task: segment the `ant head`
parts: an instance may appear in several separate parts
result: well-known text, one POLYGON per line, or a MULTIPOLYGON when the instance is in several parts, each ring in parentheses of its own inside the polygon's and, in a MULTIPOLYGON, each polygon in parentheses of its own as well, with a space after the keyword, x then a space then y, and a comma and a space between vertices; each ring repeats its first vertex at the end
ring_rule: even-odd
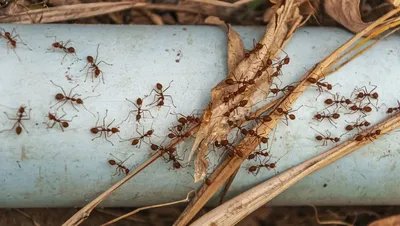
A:
POLYGON ((284 110, 283 109, 279 107, 278 109, 277 107, 276 111, 279 113, 283 113, 284 110))
POLYGON ((19 124, 16 128, 16 130, 15 130, 18 135, 20 135, 22 131, 21 125, 20 127, 19 124))
POLYGON ((291 86, 287 86, 288 91, 293 92, 295 90, 295 86, 289 85, 291 86))
POLYGON ((178 119, 178 122, 182 124, 186 124, 187 123, 187 119, 183 117, 182 117, 178 119))
POLYGON ((336 137, 334 139, 335 142, 339 142, 340 140, 340 138, 336 137))
POLYGON ((157 151, 159 148, 159 146, 154 144, 151 144, 151 148, 153 151, 157 151))
MULTIPOLYGON (((246 136, 250 131, 248 131, 245 129, 241 129, 240 132, 244 135, 246 136)), ((252 131, 252 130, 251 129, 251 131, 252 131)))
POLYGON ((277 68, 277 71, 274 72, 271 76, 271 77, 275 77, 279 76, 279 73, 280 67, 278 71, 278 69, 279 65, 277 68))
POLYGON ((381 130, 379 129, 375 131, 375 135, 380 135, 381 134, 381 130))
POLYGON ((111 165, 116 165, 116 161, 114 160, 108 160, 108 163, 111 165))
POLYGON ((371 112, 372 110, 372 108, 368 106, 364 106, 366 107, 363 107, 363 110, 366 112, 371 112))
POLYGON ((271 59, 267 59, 266 64, 266 66, 269 66, 273 64, 272 60, 271 59))
POLYGON ((243 100, 239 102, 239 106, 242 107, 244 107, 246 104, 247 106, 248 100, 243 100))
POLYGON ((18 114, 19 113, 21 114, 25 112, 25 106, 21 106, 18 110, 18 114))
POLYGON ((228 111, 224 113, 223 116, 228 117, 229 117, 231 112, 229 111, 228 111))
POLYGON ((321 119, 322 117, 322 115, 320 114, 316 114, 314 117, 317 119, 321 119))
POLYGON ((332 90, 333 86, 331 84, 327 84, 327 88, 328 90, 332 90))
POLYGON ((322 141, 323 137, 319 135, 315 137, 316 139, 320 141, 321 139, 322 141))
POLYGON ((125 174, 128 175, 130 171, 128 168, 125 168, 125 174))
POLYGON ((289 114, 289 118, 292 120, 295 120, 296 118, 297 117, 293 114, 289 114))
POLYGON ((73 47, 68 47, 67 50, 69 53, 75 53, 75 48, 73 47))
POLYGON ((275 94, 279 93, 280 89, 276 88, 273 88, 269 90, 274 94, 275 94))
POLYGON ((4 36, 9 37, 11 36, 11 33, 10 32, 6 32, 5 31, 4 36))
POLYGON ((339 113, 335 113, 331 116, 335 119, 337 119, 341 116, 340 115, 339 113))
POLYGON ((276 167, 276 163, 270 163, 269 166, 269 168, 275 168, 276 167))
POLYGON ((356 111, 358 108, 356 105, 354 105, 350 107, 350 110, 356 111))
POLYGON ((77 104, 83 104, 83 100, 80 98, 79 97, 76 101, 77 104))
POLYGON ((350 99, 346 99, 345 102, 347 105, 348 105, 352 103, 350 99))
POLYGON ((48 114, 48 118, 51 120, 57 119, 56 118, 54 114, 53 116, 53 114, 49 112, 48 114))
POLYGON ((163 88, 162 84, 158 83, 157 82, 156 87, 158 90, 162 90, 163 88))
POLYGON ((220 141, 215 141, 214 144, 215 147, 220 148, 221 146, 222 145, 218 142, 220 141))
POLYGON ((221 143, 222 146, 227 146, 229 143, 229 141, 227 140, 222 140, 221 143))
POLYGON ((148 130, 146 133, 147 136, 151 136, 153 134, 154 130, 150 129, 152 130, 148 130))
POLYGON ((367 127, 371 125, 371 123, 367 121, 365 121, 364 123, 364 127, 365 126, 367 127))
POLYGON ((229 78, 230 79, 226 79, 225 82, 227 85, 231 85, 235 84, 234 80, 229 78))
POLYGON ((211 185, 212 181, 211 183, 211 180, 208 178, 205 179, 205 184, 207 185, 211 185))
POLYGON ((91 128, 91 130, 90 130, 93 134, 97 134, 99 131, 99 129, 97 128, 91 128))
POLYGON ((65 97, 63 94, 59 93, 57 93, 55 97, 56 100, 63 100, 65 97))
POLYGON ((361 92, 357 94, 356 98, 363 98, 364 97, 364 93, 361 93, 361 92))
POLYGON ((139 139, 133 139, 131 144, 133 145, 137 145, 139 143, 139 139))
POLYGON ((53 44, 52 42, 52 47, 57 48, 61 47, 60 46, 60 43, 58 42, 54 42, 53 44))
POLYGON ((168 138, 172 139, 176 137, 174 133, 170 133, 166 136, 168 136, 168 138))
POLYGON ((94 61, 93 57, 91 56, 87 56, 87 60, 89 63, 93 63, 94 61))
POLYGON ((362 141, 364 138, 364 136, 362 135, 357 135, 355 139, 357 141, 362 141))
POLYGON ((117 133, 120 132, 119 128, 114 127, 114 128, 111 129, 112 134, 113 133, 117 133))
POLYGON ((249 160, 253 159, 257 156, 256 155, 255 153, 251 153, 247 158, 249 160))
POLYGON ((264 45, 259 43, 257 43, 255 47, 255 49, 259 50, 263 48, 264 45))
POLYGON ((176 128, 177 131, 181 132, 183 130, 183 126, 181 125, 177 125, 176 128))
POLYGON ((223 102, 226 103, 228 103, 230 99, 229 97, 224 96, 223 98, 223 102))
POLYGON ((174 169, 179 169, 183 166, 179 163, 181 162, 175 161, 174 160, 173 165, 174 169))
POLYGON ((327 99, 323 102, 328 105, 333 103, 333 100, 331 99, 327 99))
POLYGON ((393 108, 388 108, 387 112, 385 113, 391 114, 389 113, 393 113, 393 108))
POLYGON ((245 58, 249 58, 250 57, 250 53, 249 52, 245 52, 244 57, 245 58))
POLYGON ((288 64, 290 63, 290 59, 287 55, 283 60, 283 64, 287 65, 288 64))
POLYGON ((67 122, 62 122, 62 127, 66 128, 69 127, 69 123, 67 122))
MULTIPOLYGON (((256 133, 253 129, 250 129, 249 128, 248 133, 250 136, 254 136, 256 133)), ((244 130, 245 130, 245 129, 244 128, 244 130)))
POLYGON ((353 130, 354 127, 351 125, 347 125, 345 128, 345 130, 349 131, 353 130))
POLYGON ((379 95, 377 92, 374 92, 371 96, 373 97, 371 98, 378 99, 379 95))
POLYGON ((138 106, 142 105, 143 101, 141 98, 138 98, 136 101, 137 105, 140 105, 138 106))
POLYGON ((265 144, 268 143, 269 138, 265 137, 262 137, 261 140, 261 142, 265 144))
POLYGON ((264 116, 263 119, 264 122, 268 122, 272 121, 272 118, 271 117, 267 115, 268 116, 264 116))

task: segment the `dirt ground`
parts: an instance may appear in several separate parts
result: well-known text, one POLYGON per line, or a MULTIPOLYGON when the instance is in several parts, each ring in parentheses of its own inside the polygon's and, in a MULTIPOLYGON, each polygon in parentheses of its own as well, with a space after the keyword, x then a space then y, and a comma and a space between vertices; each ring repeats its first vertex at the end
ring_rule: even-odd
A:
MULTIPOLYGON (((274 207, 264 206, 246 218, 238 225, 243 226, 259 226, 263 225, 276 226, 287 226, 294 225, 298 226, 305 225, 310 226, 319 225, 316 219, 314 211, 311 206, 297 207, 274 207)), ((78 210, 74 208, 57 208, 51 209, 42 208, 38 209, 0 209, 0 225, 15 226, 29 226, 34 225, 49 226, 60 225, 78 210)), ((362 206, 354 207, 317 207, 320 223, 327 221, 339 220, 361 226, 382 218, 400 213, 400 207, 396 206, 362 206)), ((149 225, 153 226, 172 225, 174 221, 180 214, 184 207, 169 207, 161 208, 140 212, 129 219, 121 221, 113 225, 136 225, 140 226, 149 225)), ((107 208, 93 211, 90 217, 81 225, 99 225, 131 210, 128 208, 107 208)), ((199 215, 203 214, 211 208, 207 208, 202 210, 199 215)))

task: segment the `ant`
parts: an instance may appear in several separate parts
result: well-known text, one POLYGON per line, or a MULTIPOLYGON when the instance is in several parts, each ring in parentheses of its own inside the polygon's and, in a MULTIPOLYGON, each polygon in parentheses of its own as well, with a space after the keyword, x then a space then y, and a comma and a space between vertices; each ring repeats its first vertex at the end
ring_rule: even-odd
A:
POLYGON ((245 84, 241 86, 234 92, 228 93, 229 94, 223 97, 223 102, 226 104, 232 99, 238 95, 239 95, 245 92, 247 88, 247 84, 245 84))
POLYGON ((28 132, 22 123, 22 120, 30 120, 30 113, 32 109, 29 109, 27 114, 25 108, 27 108, 23 105, 21 105, 18 109, 17 113, 16 114, 17 117, 15 118, 10 118, 8 114, 5 112, 4 112, 9 120, 13 120, 16 121, 11 129, 5 130, 0 131, 0 133, 6 131, 12 131, 15 127, 15 133, 16 131, 17 135, 20 135, 22 131, 22 127, 28 134, 28 132))
POLYGON ((243 157, 243 153, 238 149, 232 145, 233 144, 228 142, 230 141, 226 140, 222 140, 219 142, 217 141, 214 143, 216 147, 224 147, 225 149, 225 150, 229 151, 228 155, 229 157, 233 157, 234 155, 235 154, 241 158, 243 157))
POLYGON ((145 109, 142 109, 143 99, 139 98, 137 98, 136 103, 126 98, 126 100, 132 103, 137 109, 138 110, 131 110, 128 114, 127 118, 125 120, 129 118, 130 114, 136 112, 136 120, 139 124, 142 117, 144 118, 144 112, 148 112, 152 118, 154 118, 149 110, 145 109))
MULTIPOLYGON (((163 89, 163 85, 161 83, 157 83, 156 85, 156 89, 153 89, 149 95, 151 95, 154 90, 155 94, 154 99, 152 103, 146 106, 149 106, 156 103, 156 106, 161 107, 161 106, 165 106, 164 103, 166 97, 168 97, 171 99, 172 105, 176 108, 175 104, 174 103, 171 95, 166 95, 163 93, 169 89, 171 84, 173 81, 173 79, 165 89, 163 89)), ((168 107, 170 108, 169 105, 168 107)))
POLYGON ((260 142, 264 144, 267 144, 269 140, 269 138, 267 137, 265 137, 258 135, 258 133, 252 129, 249 129, 248 132, 249 136, 252 136, 258 139, 259 141, 260 142))
POLYGON ((316 78, 310 77, 306 79, 308 80, 307 81, 311 83, 316 85, 317 87, 318 92, 319 90, 319 94, 316 99, 319 97, 324 90, 324 88, 328 91, 332 90, 333 86, 329 83, 328 82, 324 82, 318 81, 316 78))
POLYGON ((247 100, 243 100, 239 102, 239 104, 229 109, 228 110, 228 111, 223 114, 223 116, 228 117, 229 117, 231 113, 237 109, 239 107, 245 107, 247 105, 248 101, 247 100))
POLYGON ((178 138, 183 140, 190 137, 190 133, 186 133, 182 132, 183 128, 182 125, 178 125, 178 126, 170 128, 169 129, 170 133, 166 136, 171 139, 178 138))
POLYGON ((249 51, 246 51, 244 54, 244 58, 246 59, 250 57, 250 55, 259 51, 264 47, 264 44, 259 43, 255 43, 255 41, 253 38, 253 49, 249 51))
POLYGON ((323 140, 323 144, 319 146, 326 146, 329 140, 330 141, 333 143, 337 143, 340 142, 340 137, 331 137, 331 133, 328 131, 326 131, 326 136, 318 131, 311 127, 313 130, 320 134, 315 137, 316 140, 321 141, 323 140))
MULTIPOLYGON (((64 45, 64 42, 60 41, 56 41, 56 36, 54 36, 55 40, 51 45, 51 48, 47 49, 49 50, 53 50, 54 53, 55 49, 61 49, 65 54, 63 58, 62 57, 61 65, 62 65, 65 58, 68 54, 73 54, 79 60, 80 60, 77 55, 76 52, 75 48, 71 46, 72 47, 67 47, 67 46, 71 41, 72 40, 68 40, 64 45)), ((50 37, 52 36, 47 36, 50 37)))
POLYGON ((57 110, 70 100, 71 102, 71 104, 75 110, 79 112, 79 110, 75 107, 74 102, 77 104, 82 105, 85 109, 87 111, 93 115, 95 118, 95 115, 91 112, 84 106, 83 101, 84 100, 91 97, 87 97, 83 99, 79 98, 75 98, 76 95, 81 96, 75 93, 73 96, 71 96, 72 92, 75 88, 79 86, 79 84, 78 84, 70 90, 69 94, 67 95, 62 87, 56 84, 51 80, 49 81, 54 85, 58 87, 62 90, 63 94, 62 93, 58 93, 55 95, 55 99, 59 101, 58 102, 52 106, 51 107, 51 108, 63 101, 63 102, 59 107, 58 105, 57 110))
POLYGON ((275 84, 274 84, 276 88, 272 88, 271 87, 270 92, 274 94, 274 96, 276 96, 281 92, 286 95, 287 94, 286 92, 290 93, 294 91, 295 90, 295 86, 291 85, 288 85, 281 89, 275 84))
POLYGON ((116 169, 116 173, 112 176, 116 176, 114 175, 118 174, 118 177, 121 173, 125 173, 125 175, 128 175, 130 171, 130 169, 129 169, 122 164, 133 155, 133 154, 123 161, 120 160, 113 155, 111 154, 112 156, 118 160, 118 162, 112 159, 108 160, 108 163, 113 166, 117 165, 116 169))
MULTIPOLYGON (((153 135, 154 131, 153 129, 148 130, 145 134, 143 128, 143 133, 141 134, 137 129, 136 127, 136 132, 141 136, 137 137, 136 137, 125 140, 123 141, 132 140, 132 145, 138 145, 139 149, 141 145, 141 141, 145 139, 144 138, 148 137, 150 141, 150 137, 153 135)), ((121 140, 120 142, 122 142, 121 140)))
POLYGON ((374 141, 370 138, 376 139, 376 135, 377 136, 381 134, 381 130, 379 129, 378 129, 374 131, 366 134, 367 135, 359 135, 361 134, 356 135, 355 140, 357 141, 361 141, 365 139, 370 139, 368 140, 374 141))
POLYGON ((164 155, 163 157, 166 163, 170 162, 171 160, 173 163, 172 165, 173 169, 179 169, 184 168, 187 166, 183 166, 179 161, 180 159, 181 161, 185 158, 177 158, 177 154, 175 153, 174 155, 174 153, 176 149, 173 149, 173 153, 172 151, 165 151, 164 154, 165 152, 168 156, 168 158, 167 159, 164 155))
POLYGON ((398 101, 397 100, 398 106, 399 107, 392 107, 388 108, 386 112, 387 114, 391 114, 391 113, 400 111, 400 102, 398 101))
POLYGON ((103 123, 101 126, 97 126, 98 124, 99 118, 100 120, 99 112, 97 112, 98 116, 95 127, 91 128, 90 131, 94 134, 96 134, 100 132, 100 135, 92 139, 92 141, 96 139, 101 137, 104 131, 104 134, 105 140, 112 144, 113 147, 115 145, 110 141, 106 138, 111 136, 114 134, 115 134, 122 140, 118 133, 120 132, 119 127, 120 124, 114 127, 110 128, 111 124, 115 121, 115 119, 110 123, 106 126, 105 121, 106 118, 108 113, 108 110, 106 110, 106 113, 104 118, 103 119, 103 123), (109 134, 110 133, 112 134, 109 134))
POLYGON ((64 132, 64 128, 70 127, 68 122, 70 122, 74 119, 73 118, 77 117, 77 115, 73 116, 70 120, 65 120, 61 119, 66 115, 66 113, 62 108, 63 113, 65 114, 58 118, 57 118, 56 114, 48 113, 49 122, 47 124, 47 128, 52 128, 54 127, 56 123, 58 123, 62 131, 63 132, 64 132), (53 121, 52 125, 50 125, 51 123, 51 121, 53 121))
POLYGON ((179 123, 183 126, 191 124, 199 124, 201 122, 201 118, 200 117, 196 117, 194 114, 186 116, 184 115, 179 113, 178 115, 182 116, 177 119, 178 123, 179 123))
POLYGON ((350 132, 351 131, 355 128, 357 128, 358 132, 361 132, 359 131, 362 126, 367 127, 371 125, 371 123, 365 120, 363 122, 359 122, 361 118, 361 116, 355 123, 348 125, 345 127, 345 130, 350 132))
POLYGON ((260 150, 262 151, 256 151, 250 154, 247 158, 247 160, 251 160, 255 159, 256 160, 258 156, 268 157, 271 154, 267 151, 260 150))
POLYGON ((369 103, 371 103, 371 99, 375 99, 378 103, 379 94, 377 92, 373 92, 377 87, 378 86, 373 86, 374 88, 368 92, 367 88, 365 86, 357 90, 356 88, 355 92, 359 91, 356 94, 356 100, 362 101, 366 98, 368 99, 369 103))
POLYGON ((268 116, 270 115, 262 116, 257 116, 251 117, 246 115, 245 118, 246 121, 250 121, 253 120, 257 122, 268 122, 272 121, 272 117, 268 116))
POLYGON ((225 84, 230 85, 240 84, 247 85, 253 85, 255 84, 255 80, 254 78, 247 80, 239 80, 241 79, 243 75, 242 75, 238 81, 235 76, 236 75, 233 75, 235 79, 229 78, 225 80, 225 84))
POLYGON ((344 107, 347 107, 344 105, 348 105, 352 104, 352 101, 350 99, 346 98, 343 95, 339 100, 339 94, 335 94, 337 95, 333 95, 333 99, 329 98, 324 101, 325 104, 330 105, 326 108, 332 107, 330 106, 336 105, 336 107, 339 107, 339 104, 344 107))
POLYGON ((284 109, 280 107, 279 106, 276 110, 277 113, 285 116, 286 124, 284 120, 284 122, 287 126, 288 125, 288 121, 289 119, 291 120, 295 120, 296 118, 296 116, 291 112, 294 112, 300 109, 302 107, 301 105, 298 109, 294 110, 288 109, 290 110, 284 110, 284 109))
MULTIPOLYGON (((104 79, 104 75, 102 69, 101 71, 98 65, 99 65, 102 63, 112 66, 113 65, 105 62, 106 61, 101 61, 97 63, 98 56, 98 52, 100 44, 98 44, 97 48, 96 57, 94 58, 91 56, 90 55, 86 57, 87 61, 87 63, 85 66, 80 72, 84 70, 88 65, 90 65, 87 70, 85 81, 86 82, 89 72, 91 73, 92 81, 93 83, 94 78, 98 78, 101 73, 101 79, 103 82, 103 84, 105 84, 104 79)), ((99 78, 99 83, 94 87, 93 92, 100 83, 100 79, 99 78)))
POLYGON ((320 113, 316 113, 318 114, 314 115, 314 119, 319 120, 317 121, 321 122, 325 119, 329 119, 328 120, 332 125, 336 127, 334 124, 335 124, 334 119, 336 119, 340 118, 340 114, 339 113, 327 114, 324 112, 320 113))
POLYGON ((4 37, 7 41, 7 47, 12 49, 18 58, 20 62, 21 60, 15 51, 16 46, 17 48, 17 43, 16 39, 17 37, 20 41, 20 43, 24 44, 28 49, 32 51, 32 49, 27 46, 22 40, 19 35, 20 34, 13 34, 16 33, 16 29, 14 28, 11 33, 6 31, 5 29, 1 28, 0 27, 0 31, 3 31, 3 33, 0 32, 0 38, 4 37))
POLYGON ((370 113, 372 110, 372 108, 368 106, 368 103, 367 105, 362 107, 360 106, 358 106, 354 104, 355 105, 353 105, 348 109, 352 111, 353 112, 347 113, 345 114, 353 114, 357 112, 358 111, 362 112, 365 116, 367 114, 365 113, 370 113))

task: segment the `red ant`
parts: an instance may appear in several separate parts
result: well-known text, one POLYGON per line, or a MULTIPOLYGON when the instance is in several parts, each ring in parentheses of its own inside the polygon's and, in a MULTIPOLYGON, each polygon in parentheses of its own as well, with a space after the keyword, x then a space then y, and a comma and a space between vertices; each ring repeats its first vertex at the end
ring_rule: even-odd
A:
POLYGON ((262 116, 257 116, 251 117, 246 115, 245 118, 246 121, 250 121, 252 120, 258 122, 263 122, 261 123, 268 122, 272 121, 272 117, 268 116, 270 115, 262 116))
POLYGON ((166 155, 167 153, 168 158, 167 159, 164 155, 163 157, 166 163, 167 163, 171 161, 174 163, 172 165, 173 169, 177 169, 184 168, 187 166, 183 166, 179 161, 180 159, 182 162, 183 158, 177 158, 176 150, 175 148, 169 149, 164 149, 163 151, 166 155))
POLYGON ((239 87, 235 92, 229 93, 227 93, 229 94, 223 97, 223 102, 226 103, 227 103, 232 99, 238 95, 239 95, 245 92, 247 88, 247 87, 246 83, 245 85, 239 87))
POLYGON ((115 172, 114 177, 117 173, 118 175, 118 177, 121 173, 125 173, 125 175, 128 175, 130 171, 130 169, 129 169, 122 164, 133 155, 133 154, 123 161, 120 160, 111 154, 112 156, 118 160, 118 162, 112 159, 107 161, 109 162, 108 163, 113 166, 117 165, 116 170, 116 174, 115 172))
POLYGON ((74 102, 77 104, 82 105, 85 109, 87 111, 93 115, 95 118, 95 115, 91 112, 84 106, 83 101, 84 100, 91 97, 87 97, 83 99, 79 98, 75 98, 76 95, 81 96, 77 94, 75 94, 72 96, 71 97, 72 92, 75 88, 79 86, 79 84, 78 84, 70 90, 69 94, 67 95, 62 87, 56 84, 51 80, 49 81, 54 85, 58 87, 62 90, 63 94, 62 93, 58 93, 55 95, 55 99, 59 101, 58 102, 52 106, 51 107, 51 108, 63 101, 63 102, 59 107, 58 105, 57 110, 70 100, 71 102, 71 104, 75 110, 79 112, 79 110, 75 107, 74 102))
POLYGON ((262 151, 262 150, 260 151, 256 151, 250 154, 247 158, 247 160, 251 160, 255 159, 256 160, 258 156, 268 157, 271 154, 267 151, 262 151))
POLYGON ((311 83, 316 85, 317 87, 318 92, 319 90, 319 94, 316 99, 319 97, 324 90, 324 88, 328 91, 332 90, 333 86, 329 83, 328 82, 324 82, 318 81, 316 78, 310 77, 306 79, 308 80, 307 81, 311 83))
POLYGON ((374 141, 370 138, 376 139, 376 135, 377 136, 381 134, 381 130, 379 129, 378 129, 374 131, 366 134, 367 135, 359 135, 361 134, 356 135, 355 140, 357 141, 361 141, 365 139, 370 139, 368 140, 374 141))
POLYGON ((150 137, 153 135, 154 131, 153 129, 149 130, 145 133, 144 132, 144 128, 143 130, 143 134, 140 133, 137 129, 136 127, 136 132, 140 135, 139 137, 129 138, 131 139, 124 140, 122 141, 132 140, 132 145, 138 145, 139 149, 141 145, 141 141, 145 139, 144 138, 148 137, 150 141, 150 137))
POLYGON ((362 107, 360 106, 358 106, 354 104, 355 105, 353 105, 348 109, 352 111, 353 112, 347 113, 345 114, 353 114, 357 112, 358 111, 362 112, 365 116, 367 114, 365 113, 370 113, 372 110, 372 108, 368 106, 368 103, 367 105, 362 107))
MULTIPOLYGON (((50 49, 49 47, 48 51, 49 50, 53 50, 54 53, 55 49, 61 49, 65 54, 63 58, 62 59, 61 63, 62 65, 65 58, 68 54, 73 54, 79 60, 80 60, 77 55, 74 47, 67 47, 67 46, 71 41, 72 40, 68 40, 65 44, 61 41, 56 41, 56 36, 54 36, 55 40, 52 44, 50 49)), ((52 36, 48 36, 46 37, 50 37, 52 36)))
POLYGON ((189 132, 186 133, 182 132, 183 128, 182 125, 178 125, 178 126, 170 128, 169 129, 170 133, 166 136, 171 139, 178 138, 183 140, 190 137, 191 136, 189 132))
POLYGON ((239 80, 237 79, 236 79, 235 75, 233 75, 235 79, 229 78, 225 80, 225 84, 230 85, 240 84, 247 85, 253 85, 255 84, 255 80, 254 78, 247 80, 241 80, 241 79, 243 75, 241 76, 239 80))
POLYGON ((126 98, 126 100, 132 103, 137 109, 138 110, 131 110, 128 115, 126 119, 125 120, 129 118, 130 114, 136 112, 136 120, 139 124, 141 118, 144 117, 144 112, 148 112, 152 118, 154 118, 149 110, 143 109, 142 110, 143 99, 139 98, 137 98, 136 103, 126 98))
POLYGON ((247 100, 243 100, 239 102, 239 104, 229 109, 228 110, 228 111, 223 114, 223 116, 228 117, 229 117, 231 113, 237 109, 239 107, 245 107, 247 105, 248 101, 247 100))
POLYGON ((100 116, 99 117, 99 112, 97 112, 98 116, 95 127, 91 128, 90 131, 94 134, 98 134, 96 133, 100 132, 100 135, 99 136, 92 139, 92 141, 96 139, 101 137, 104 132, 104 134, 105 140, 112 144, 113 147, 115 145, 110 141, 106 138, 111 136, 114 134, 115 134, 122 140, 118 133, 120 132, 119 127, 120 124, 114 127, 110 128, 109 128, 111 125, 115 120, 115 119, 110 123, 106 126, 105 121, 106 118, 108 113, 108 110, 106 110, 106 113, 104 118, 103 119, 103 124, 100 126, 98 126, 97 127, 100 116), (110 133, 112 134, 109 134, 110 133))
POLYGON ((294 112, 300 109, 302 107, 301 105, 298 109, 294 110, 288 109, 290 110, 284 110, 284 109, 280 107, 279 106, 276 110, 277 113, 285 116, 286 124, 284 120, 284 122, 287 126, 288 125, 288 121, 289 119, 291 120, 295 120, 296 118, 296 116, 291 112, 294 112))
POLYGON ((336 127, 334 124, 335 124, 334 119, 336 119, 340 118, 340 114, 339 113, 327 114, 324 112, 320 113, 316 113, 318 114, 314 115, 314 119, 319 120, 317 121, 321 122, 325 119, 329 119, 328 120, 332 125, 336 127))
POLYGON ((13 29, 11 33, 6 31, 2 28, 0 28, 0 31, 3 31, 3 33, 0 32, 0 38, 4 37, 7 41, 7 45, 9 49, 10 48, 14 51, 20 62, 21 60, 15 51, 16 46, 17 48, 17 43, 16 39, 17 37, 20 41, 20 43, 24 44, 29 50, 33 50, 27 46, 22 40, 19 35, 20 34, 17 34, 13 36, 14 32, 15 34, 16 32, 15 28, 13 29))
POLYGON ((216 147, 223 147, 228 151, 228 155, 229 157, 233 157, 234 155, 235 154, 241 158, 243 157, 243 153, 240 150, 233 146, 234 145, 227 140, 222 140, 219 142, 217 141, 214 143, 216 147))
POLYGON ((174 81, 171 81, 168 86, 164 89, 163 90, 163 86, 161 83, 157 83, 156 85, 156 89, 153 89, 149 95, 151 95, 154 90, 155 94, 154 99, 152 103, 146 106, 149 106, 155 103, 157 104, 155 105, 159 107, 164 106, 165 97, 169 97, 171 99, 172 105, 176 108, 175 104, 173 102, 172 96, 170 95, 166 95, 163 93, 169 89, 171 84, 174 81))
POLYGON ((356 99, 360 101, 362 101, 366 98, 368 98, 369 103, 371 103, 371 99, 374 99, 378 101, 379 95, 377 92, 373 92, 377 87, 378 86, 373 86, 374 88, 370 91, 368 92, 367 88, 365 86, 357 90, 355 90, 355 92, 359 91, 356 95, 356 99))
POLYGON ((350 132, 351 131, 355 128, 357 128, 358 132, 361 127, 367 127, 371 125, 371 123, 365 120, 363 122, 359 122, 359 120, 362 118, 359 118, 356 122, 350 125, 347 125, 345 128, 345 130, 350 132))
POLYGON ((269 138, 268 137, 264 137, 259 135, 258 134, 255 130, 251 129, 250 129, 247 131, 249 136, 252 136, 258 139, 259 141, 260 142, 264 144, 267 144, 269 140, 269 138))
POLYGON ((264 47, 264 45, 260 43, 255 43, 255 41, 253 38, 253 49, 244 53, 244 58, 246 59, 250 57, 250 55, 259 51, 264 47))
POLYGON ((274 84, 276 88, 271 88, 270 91, 272 93, 276 96, 281 92, 285 94, 286 95, 287 93, 286 92, 290 93, 294 91, 295 90, 295 86, 291 85, 288 85, 281 89, 275 84, 274 84))
MULTIPOLYGON (((96 57, 95 59, 91 56, 87 56, 87 63, 83 69, 79 71, 83 71, 88 65, 90 65, 87 70, 86 76, 85 79, 85 83, 88 76, 89 72, 91 72, 92 81, 93 83, 94 78, 98 78, 101 73, 101 79, 103 82, 103 84, 105 84, 104 79, 104 75, 102 69, 101 71, 98 65, 99 65, 102 63, 112 66, 113 65, 105 62, 106 61, 101 61, 97 63, 98 56, 98 52, 100 44, 98 44, 97 49, 96 57)), ((94 87, 93 91, 100 83, 100 79, 99 78, 99 83, 94 87)))
POLYGON ((201 118, 199 117, 194 116, 196 115, 190 115, 186 116, 182 114, 179 113, 178 115, 182 116, 177 119, 178 123, 179 123, 183 126, 191 124, 195 124, 195 125, 200 123, 201 122, 201 118))
POLYGON ((344 107, 347 107, 344 105, 348 105, 352 104, 352 101, 350 99, 346 98, 343 95, 339 100, 339 94, 335 94, 337 95, 333 95, 333 99, 329 98, 324 101, 325 104, 330 105, 326 108, 332 107, 330 106, 336 105, 338 108, 339 104, 344 107))
POLYGON ((399 107, 392 107, 388 108, 386 112, 387 114, 391 114, 391 113, 400 111, 400 102, 398 101, 397 100, 398 106, 399 107))
POLYGON ((336 143, 340 142, 340 137, 331 137, 331 133, 328 131, 326 131, 327 135, 326 136, 321 133, 313 128, 311 127, 313 130, 320 134, 315 137, 316 140, 321 141, 323 140, 323 144, 320 146, 326 146, 328 141, 331 141, 332 143, 336 143))
POLYGON ((25 110, 26 107, 22 105, 21 105, 18 110, 16 114, 17 117, 15 118, 10 118, 8 114, 5 112, 4 112, 9 120, 13 120, 16 121, 11 129, 5 130, 0 131, 0 133, 6 131, 12 131, 15 127, 15 133, 16 131, 17 135, 20 135, 22 131, 22 127, 28 134, 28 132, 22 123, 22 120, 30 120, 30 113, 32 109, 29 109, 27 114, 25 110))
POLYGON ((66 115, 66 113, 62 108, 63 113, 65 114, 58 118, 57 118, 56 114, 48 113, 49 122, 47 124, 47 128, 52 128, 54 127, 56 123, 58 123, 62 131, 63 132, 64 132, 64 128, 70 127, 68 122, 70 122, 74 119, 73 118, 77 117, 77 115, 73 116, 70 120, 65 120, 61 119, 66 115), (51 122, 51 121, 53 121, 52 125, 51 122))

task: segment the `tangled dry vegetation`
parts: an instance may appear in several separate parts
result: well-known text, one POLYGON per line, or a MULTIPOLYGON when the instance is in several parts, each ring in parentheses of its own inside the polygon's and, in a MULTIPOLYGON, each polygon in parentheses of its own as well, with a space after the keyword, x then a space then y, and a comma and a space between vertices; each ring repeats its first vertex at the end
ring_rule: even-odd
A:
MULTIPOLYGON (((143 208, 143 209, 191 201, 174 225, 187 225, 211 197, 225 184, 225 192, 233 180, 241 164, 262 141, 261 137, 267 137, 271 131, 283 117, 291 117, 288 112, 292 105, 302 94, 307 87, 338 70, 357 56, 397 30, 400 24, 398 1, 393 0, 385 2, 377 1, 354 1, 346 0, 336 1, 332 0, 318 1, 286 0, 266 2, 242 0, 234 3, 209 0, 186 0, 172 4, 139 2, 116 2, 82 3, 77 1, 69 6, 57 1, 33 3, 20 1, 4 2, 0 22, 7 23, 40 23, 74 21, 89 23, 99 20, 103 23, 168 24, 216 24, 226 31, 228 38, 228 74, 226 79, 213 88, 210 103, 203 113, 200 124, 191 128, 189 133, 197 135, 189 158, 195 157, 195 181, 203 180, 207 174, 208 162, 206 158, 210 144, 229 147, 233 154, 227 156, 218 166, 192 198, 189 196, 194 192, 189 192, 185 200, 143 208), (250 112, 251 106, 265 99, 269 92, 272 79, 279 75, 281 67, 289 63, 290 58, 279 59, 277 56, 291 39, 296 29, 305 24, 332 25, 338 23, 356 34, 353 38, 316 64, 294 85, 292 90, 276 101, 261 107, 256 112, 250 112), (235 24, 266 24, 265 35, 255 46, 253 50, 246 52, 239 36, 226 21, 235 24), (235 143, 223 142, 231 131, 233 123, 240 125, 265 113, 269 116, 268 120, 255 120, 252 126, 258 136, 246 136, 235 143), (239 92, 232 84, 240 82, 247 86, 239 92), (222 97, 227 93, 233 93, 227 105, 222 97)), ((361 133, 356 139, 351 139, 280 174, 219 206, 193 223, 193 225, 205 225, 213 223, 217 225, 233 225, 303 178, 399 127, 400 123, 400 115, 397 114, 361 133)), ((165 153, 161 150, 147 161, 75 214, 64 225, 78 225, 86 219, 97 205, 119 187, 165 153)), ((183 140, 175 139, 165 149, 173 147, 183 140)), ((111 223, 140 211, 140 209, 113 220, 111 223)))

